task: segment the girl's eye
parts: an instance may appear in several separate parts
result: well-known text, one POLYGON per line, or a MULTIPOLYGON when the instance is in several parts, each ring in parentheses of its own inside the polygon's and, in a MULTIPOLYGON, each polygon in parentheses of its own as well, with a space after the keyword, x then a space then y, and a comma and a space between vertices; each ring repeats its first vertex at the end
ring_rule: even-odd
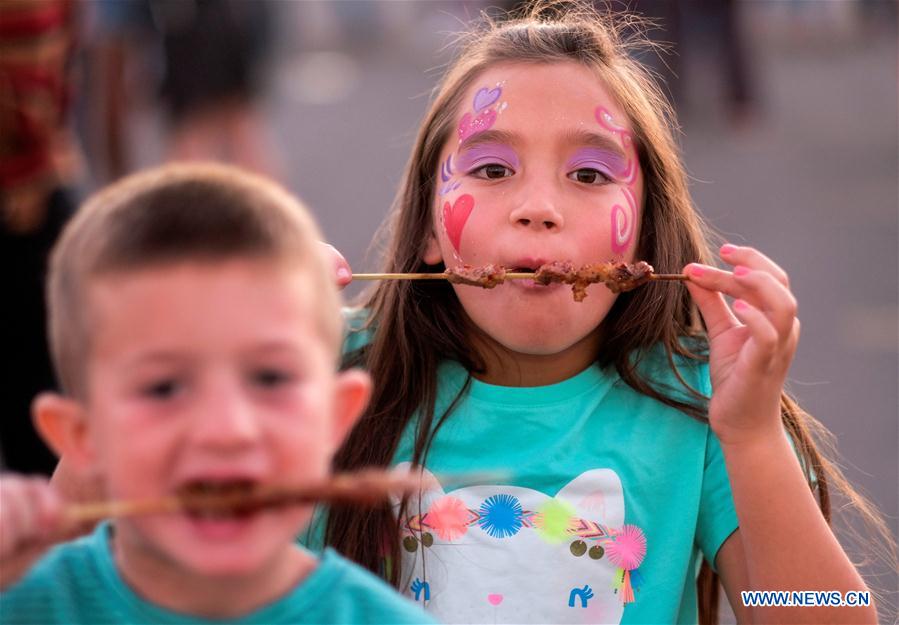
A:
POLYGON ((514 172, 507 166, 498 164, 488 164, 475 169, 470 173, 476 177, 487 179, 498 179, 511 176, 514 172))
POLYGON ((184 386, 176 380, 171 379, 169 380, 161 380, 150 385, 144 388, 142 392, 143 395, 152 399, 163 400, 172 399, 184 386))
POLYGON ((254 384, 264 388, 273 388, 286 383, 292 379, 292 376, 285 372, 274 369, 260 369, 252 373, 251 377, 254 384))
POLYGON ((569 178, 578 182, 590 185, 602 185, 611 182, 611 178, 604 173, 596 169, 590 168, 580 168, 570 173, 569 178))

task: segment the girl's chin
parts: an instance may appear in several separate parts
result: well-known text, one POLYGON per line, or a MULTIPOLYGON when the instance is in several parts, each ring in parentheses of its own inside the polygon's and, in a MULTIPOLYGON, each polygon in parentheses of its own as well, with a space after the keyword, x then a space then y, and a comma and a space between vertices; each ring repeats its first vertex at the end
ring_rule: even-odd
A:
POLYGON ((505 352, 508 357, 514 359, 518 356, 543 357, 550 359, 564 354, 583 340, 592 332, 588 329, 583 333, 570 332, 570 328, 562 329, 555 327, 544 330, 535 328, 528 328, 523 331, 518 328, 500 327, 486 329, 486 333, 495 347, 499 348, 500 353, 505 352))
POLYGON ((514 354, 531 357, 544 357, 548 359, 561 355, 571 347, 571 344, 541 343, 536 343, 532 341, 516 341, 513 340, 503 343, 503 346, 514 354))

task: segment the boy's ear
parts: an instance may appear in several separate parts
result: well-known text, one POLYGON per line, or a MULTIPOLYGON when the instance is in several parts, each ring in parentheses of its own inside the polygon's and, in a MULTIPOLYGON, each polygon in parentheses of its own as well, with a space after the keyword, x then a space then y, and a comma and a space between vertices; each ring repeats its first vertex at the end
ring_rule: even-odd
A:
POLYGON ((424 252, 422 254, 422 260, 429 265, 437 265, 443 261, 443 257, 436 234, 432 230, 428 238, 424 252))
POLYGON ((337 378, 334 410, 333 445, 335 449, 339 447, 367 405, 371 394, 371 379, 367 373, 358 369, 351 369, 339 373, 337 378))
POLYGON ((88 433, 87 414, 80 402, 53 392, 47 392, 39 394, 32 403, 32 415, 36 428, 43 439, 58 457, 66 457, 67 463, 77 470, 86 471, 94 461, 93 447, 88 433))

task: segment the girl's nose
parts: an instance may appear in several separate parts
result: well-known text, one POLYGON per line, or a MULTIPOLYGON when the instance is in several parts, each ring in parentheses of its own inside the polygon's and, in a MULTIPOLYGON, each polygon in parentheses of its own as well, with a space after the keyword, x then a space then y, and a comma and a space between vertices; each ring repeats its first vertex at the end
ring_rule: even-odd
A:
POLYGON ((557 209, 554 201, 545 197, 527 199, 521 204, 510 212, 509 221, 515 226, 544 231, 557 231, 564 227, 564 219, 562 213, 557 209))

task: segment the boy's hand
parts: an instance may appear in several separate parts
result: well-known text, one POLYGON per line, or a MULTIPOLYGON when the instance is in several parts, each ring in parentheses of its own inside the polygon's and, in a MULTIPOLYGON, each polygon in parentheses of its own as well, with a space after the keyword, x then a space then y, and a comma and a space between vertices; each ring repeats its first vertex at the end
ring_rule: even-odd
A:
POLYGON ((338 288, 342 289, 348 285, 352 280, 352 272, 349 264, 341 253, 334 247, 326 243, 321 242, 325 249, 325 253, 332 258, 335 270, 335 274, 338 288))
POLYGON ((56 542, 65 538, 62 501, 46 479, 9 474, 5 474, 0 477, 0 590, 17 581, 44 552, 56 542))
POLYGON ((721 248, 721 259, 734 267, 733 273, 705 265, 691 264, 684 269, 690 279, 686 285, 706 322, 710 343, 710 368, 713 390, 709 411, 710 424, 723 444, 736 444, 783 435, 780 419, 780 398, 787 373, 797 347, 800 326, 796 316, 797 302, 790 290, 788 276, 778 265, 754 248, 726 245, 721 248), (736 298, 731 308, 726 302, 724 294, 736 298))

